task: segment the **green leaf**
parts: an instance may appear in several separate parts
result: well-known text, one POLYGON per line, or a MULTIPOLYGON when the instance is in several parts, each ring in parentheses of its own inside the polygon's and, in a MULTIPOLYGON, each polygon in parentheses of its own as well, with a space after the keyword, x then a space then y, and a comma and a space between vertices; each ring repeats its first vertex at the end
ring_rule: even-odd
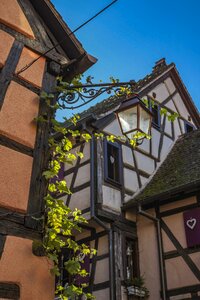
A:
POLYGON ((65 268, 69 273, 71 275, 75 275, 80 272, 81 266, 79 262, 74 260, 68 260, 68 261, 64 263, 65 267, 65 268))

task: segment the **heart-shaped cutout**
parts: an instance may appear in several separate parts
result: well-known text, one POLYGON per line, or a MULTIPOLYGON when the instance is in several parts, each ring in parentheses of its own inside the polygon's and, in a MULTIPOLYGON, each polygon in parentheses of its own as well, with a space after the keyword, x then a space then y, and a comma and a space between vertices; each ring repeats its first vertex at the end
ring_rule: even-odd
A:
POLYGON ((111 155, 110 156, 110 162, 113 164, 115 161, 114 157, 111 155))
POLYGON ((190 218, 192 219, 187 220, 186 224, 192 231, 196 225, 197 221, 195 218, 190 218))

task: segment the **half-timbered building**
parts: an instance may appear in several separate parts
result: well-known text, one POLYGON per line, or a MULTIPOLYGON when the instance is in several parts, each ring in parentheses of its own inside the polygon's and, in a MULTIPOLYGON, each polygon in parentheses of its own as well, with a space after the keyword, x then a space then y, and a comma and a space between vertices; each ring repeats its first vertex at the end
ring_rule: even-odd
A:
POLYGON ((41 115, 47 118, 51 118, 51 113, 45 103, 40 98, 41 90, 47 92, 54 92, 56 77, 61 74, 67 81, 83 72, 95 63, 96 59, 89 55, 71 32, 49 0, 0 0, 0 7, 0 180, 1 184, 0 203, 0 299, 19 299, 23 300, 54 299, 54 278, 50 274, 50 265, 46 258, 34 256, 32 252, 32 240, 41 238, 41 224, 38 220, 43 214, 43 198, 45 194, 46 186, 41 172, 47 167, 48 157, 48 141, 49 129, 45 123, 37 123, 33 120, 41 115))
POLYGON ((102 132, 105 136, 110 134, 120 136, 121 132, 115 113, 121 102, 121 98, 112 98, 102 101, 81 114, 80 123, 83 129, 93 135, 90 143, 78 141, 74 146, 74 151, 81 151, 85 154, 83 159, 78 159, 75 165, 71 166, 65 165, 64 172, 64 177, 73 194, 65 197, 67 204, 72 208, 80 208, 88 221, 88 226, 75 238, 97 249, 97 255, 90 259, 86 259, 84 266, 91 274, 87 279, 88 289, 98 299, 136 299, 145 298, 146 292, 142 289, 136 291, 134 286, 142 286, 142 276, 145 280, 145 286, 149 291, 149 299, 153 300, 166 299, 199 299, 200 295, 199 275, 200 273, 198 225, 199 207, 199 198, 198 194, 200 177, 199 170, 199 132, 200 120, 198 112, 174 64, 167 65, 164 59, 160 59, 155 65, 151 74, 139 81, 135 82, 134 89, 141 97, 154 104, 149 106, 153 116, 150 140, 145 140, 134 149, 124 141, 112 143, 105 139, 96 139, 93 132, 102 132), (179 116, 173 121, 167 116, 175 113, 179 116), (159 114, 164 110, 167 114, 159 114))

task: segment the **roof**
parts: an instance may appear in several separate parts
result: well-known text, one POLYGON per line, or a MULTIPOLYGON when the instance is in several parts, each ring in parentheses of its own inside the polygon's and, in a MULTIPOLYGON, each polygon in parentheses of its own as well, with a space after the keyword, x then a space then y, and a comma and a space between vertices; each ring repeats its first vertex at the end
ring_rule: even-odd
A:
POLYGON ((170 198, 178 193, 179 194, 184 191, 189 192, 192 188, 196 187, 200 189, 200 130, 196 130, 189 133, 180 136, 174 145, 172 149, 164 161, 153 176, 150 182, 146 185, 144 189, 131 200, 125 204, 125 209, 135 205, 137 203, 145 204, 149 204, 159 200, 162 201, 170 198))
POLYGON ((64 51, 69 59, 71 60, 75 59, 78 60, 81 67, 79 73, 83 72, 87 69, 97 61, 97 59, 90 55, 86 52, 82 45, 75 36, 76 35, 72 34, 70 29, 57 11, 53 5, 50 0, 29 0, 39 15, 45 23, 55 37, 58 42, 62 41, 61 47, 64 51))
MULTIPOLYGON (((123 95, 122 97, 116 97, 112 96, 100 102, 86 110, 79 115, 82 117, 84 117, 91 114, 91 113, 95 115, 100 117, 104 114, 115 109, 122 101, 124 99, 123 95)), ((155 79, 160 75, 161 75, 166 71, 170 69, 170 68, 175 65, 172 63, 168 65, 166 64, 165 59, 162 59, 157 62, 156 63, 154 68, 153 69, 152 73, 151 73, 147 75, 142 79, 136 82, 132 81, 133 83, 132 87, 135 93, 139 93, 140 90, 155 79)))
MULTIPOLYGON (((176 68, 174 63, 166 64, 165 58, 163 58, 156 62, 151 73, 147 75, 143 78, 133 84, 132 87, 135 93, 142 97, 146 94, 157 85, 160 83, 160 78, 162 81, 170 74, 176 85, 177 89, 178 89, 187 108, 191 115, 196 126, 200 128, 200 118, 199 113, 193 102, 193 101, 181 79, 179 74, 176 68)), ((88 116, 92 114, 98 118, 102 118, 111 113, 117 108, 124 99, 124 97, 118 97, 112 96, 104 100, 91 107, 87 110, 83 111, 80 115, 81 119, 88 116)))

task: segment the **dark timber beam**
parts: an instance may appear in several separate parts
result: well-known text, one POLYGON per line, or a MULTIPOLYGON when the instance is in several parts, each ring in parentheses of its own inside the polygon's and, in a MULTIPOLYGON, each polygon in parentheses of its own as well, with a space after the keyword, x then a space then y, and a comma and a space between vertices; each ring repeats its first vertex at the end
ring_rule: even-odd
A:
POLYGON ((0 260, 1 258, 3 253, 6 240, 6 236, 1 234, 0 235, 0 260))
POLYGON ((195 293, 200 291, 200 284, 195 285, 187 286, 184 287, 172 289, 167 291, 167 296, 169 297, 181 295, 191 293, 195 293))
MULTIPOLYGON (((15 151, 17 151, 26 155, 33 157, 33 149, 26 146, 17 142, 6 137, 0 134, 0 145, 2 145, 11 149, 15 151)), ((11 171, 12 173, 12 170, 11 171)))
POLYGON ((4 67, 3 68, 0 74, 0 110, 1 110, 8 87, 11 81, 16 68, 21 54, 22 53, 23 45, 22 43, 15 40, 12 46, 9 54, 4 67))

